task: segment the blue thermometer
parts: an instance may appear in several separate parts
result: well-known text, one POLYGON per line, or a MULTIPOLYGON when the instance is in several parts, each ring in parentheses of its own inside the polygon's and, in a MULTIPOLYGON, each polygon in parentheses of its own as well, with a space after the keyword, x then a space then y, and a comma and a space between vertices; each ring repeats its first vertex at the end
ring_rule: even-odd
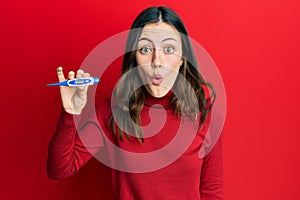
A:
POLYGON ((86 77, 84 78, 77 78, 70 80, 68 80, 61 82, 49 84, 46 85, 49 86, 67 86, 76 87, 81 86, 94 85, 99 83, 100 81, 100 79, 99 78, 91 77, 86 77))

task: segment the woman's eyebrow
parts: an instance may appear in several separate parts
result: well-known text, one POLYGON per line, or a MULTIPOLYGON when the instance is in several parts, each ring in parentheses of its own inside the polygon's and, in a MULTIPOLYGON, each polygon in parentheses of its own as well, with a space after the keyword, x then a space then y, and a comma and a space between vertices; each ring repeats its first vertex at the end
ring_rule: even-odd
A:
POLYGON ((152 43, 153 43, 150 39, 146 38, 140 38, 139 41, 144 40, 148 41, 152 43))
MULTIPOLYGON (((174 38, 166 38, 161 41, 162 42, 166 42, 164 41, 172 40, 178 43, 178 41, 174 38)), ((147 38, 140 38, 139 41, 145 40, 150 42, 153 43, 153 41, 147 38)))
POLYGON ((172 40, 176 42, 178 42, 176 39, 172 38, 166 38, 164 39, 160 42, 164 42, 168 40, 172 40))

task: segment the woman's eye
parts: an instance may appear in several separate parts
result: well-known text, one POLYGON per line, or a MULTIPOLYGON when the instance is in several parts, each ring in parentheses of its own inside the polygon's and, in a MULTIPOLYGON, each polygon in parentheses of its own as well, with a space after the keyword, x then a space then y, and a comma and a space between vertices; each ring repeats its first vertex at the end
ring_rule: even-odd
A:
POLYGON ((174 52, 174 47, 170 46, 166 47, 165 46, 164 51, 165 53, 170 54, 174 52))
POLYGON ((140 52, 143 54, 147 54, 151 52, 153 50, 149 47, 142 47, 141 49, 140 47, 140 52))

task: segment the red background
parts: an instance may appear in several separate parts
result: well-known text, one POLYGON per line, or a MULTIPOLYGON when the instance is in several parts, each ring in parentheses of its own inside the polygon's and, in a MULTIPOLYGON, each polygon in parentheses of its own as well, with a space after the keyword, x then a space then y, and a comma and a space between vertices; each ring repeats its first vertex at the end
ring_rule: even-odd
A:
MULTIPOLYGON (((300 199, 299 183, 300 179, 300 147, 299 114, 300 90, 297 82, 300 64, 299 47, 300 43, 299 3, 295 0, 255 0, 199 1, 193 0, 163 1, 129 0, 104 2, 95 0, 85 1, 1 1, 0 9, 1 29, 0 35, 1 47, 1 114, 1 161, 0 170, 1 176, 0 199, 7 199, 110 199, 112 195, 111 183, 108 168, 95 160, 91 160, 77 175, 60 181, 52 181, 47 178, 46 171, 47 145, 54 131, 61 107, 58 90, 46 87, 46 83, 56 81, 55 68, 60 65, 64 66, 65 71, 77 69, 90 51, 101 42, 113 35, 128 29, 138 13, 145 8, 152 5, 167 5, 179 13, 188 28, 191 37, 198 41, 211 55, 221 72, 227 92, 227 115, 224 129, 225 133, 225 193, 228 200, 253 199, 260 200, 270 199, 275 200, 284 199, 289 200, 300 199)), ((109 83, 108 77, 100 83, 109 83)))

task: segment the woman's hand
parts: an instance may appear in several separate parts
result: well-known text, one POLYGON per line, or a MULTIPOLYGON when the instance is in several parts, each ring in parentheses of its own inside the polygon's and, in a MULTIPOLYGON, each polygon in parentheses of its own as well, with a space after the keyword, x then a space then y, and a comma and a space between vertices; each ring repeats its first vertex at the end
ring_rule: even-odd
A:
MULTIPOLYGON (((64 86, 60 86, 60 91, 62 102, 63 107, 65 111, 71 114, 80 114, 82 110, 85 106, 87 101, 87 94, 88 86, 70 87, 64 86)), ((65 77, 64 76, 62 67, 58 67, 57 70, 57 74, 59 82, 66 81, 65 77)), ((90 75, 89 74, 84 72, 83 70, 79 69, 76 74, 76 78, 86 77, 90 77, 90 75)), ((68 74, 68 79, 74 79, 75 77, 75 73, 71 70, 68 74)))

